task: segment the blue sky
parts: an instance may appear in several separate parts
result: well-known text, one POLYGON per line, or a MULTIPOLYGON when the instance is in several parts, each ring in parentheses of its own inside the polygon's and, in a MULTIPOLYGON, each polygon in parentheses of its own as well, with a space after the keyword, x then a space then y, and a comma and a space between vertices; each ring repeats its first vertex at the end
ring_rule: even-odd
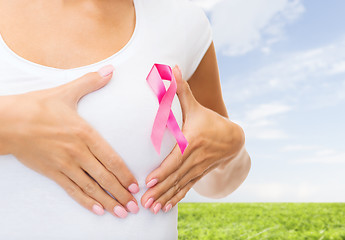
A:
POLYGON ((340 0, 326 1, 272 0, 194 0, 203 7, 212 25, 213 35, 219 66, 223 95, 228 111, 230 119, 240 124, 244 128, 246 135, 246 147, 252 159, 252 168, 248 177, 240 188, 225 198, 216 200, 202 197, 192 190, 188 193, 183 201, 276 202, 343 202, 345 198, 345 80, 345 31, 341 23, 345 21, 345 2, 340 0))

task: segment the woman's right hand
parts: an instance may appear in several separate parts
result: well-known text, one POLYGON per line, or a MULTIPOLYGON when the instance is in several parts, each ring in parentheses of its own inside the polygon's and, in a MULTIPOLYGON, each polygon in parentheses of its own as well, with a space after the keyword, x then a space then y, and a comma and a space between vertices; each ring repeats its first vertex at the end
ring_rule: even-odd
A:
POLYGON ((127 211, 137 213, 139 209, 137 202, 131 193, 137 193, 139 189, 137 181, 124 162, 100 134, 77 114, 77 104, 80 98, 87 94, 97 90, 109 82, 113 73, 113 68, 110 64, 95 72, 90 72, 75 80, 57 87, 29 92, 23 94, 0 96, 0 155, 13 154, 21 163, 39 173, 44 175, 57 183, 74 199, 80 204, 91 211, 99 215, 104 214, 104 208, 115 216, 123 218, 127 216, 127 211), (116 199, 107 194, 105 190, 112 194, 116 199))

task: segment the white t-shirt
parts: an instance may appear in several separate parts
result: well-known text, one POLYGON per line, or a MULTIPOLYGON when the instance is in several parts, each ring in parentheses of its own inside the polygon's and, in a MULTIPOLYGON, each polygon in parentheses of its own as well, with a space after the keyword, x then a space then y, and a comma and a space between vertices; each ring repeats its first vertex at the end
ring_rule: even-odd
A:
MULTIPOLYGON (((106 211, 103 216, 96 215, 78 204, 54 181, 26 167, 12 155, 0 155, 0 239, 57 240, 96 239, 109 240, 121 239, 140 240, 176 240, 178 236, 177 226, 178 208, 174 207, 167 213, 160 211, 156 216, 141 205, 140 198, 146 192, 145 177, 162 162, 177 142, 167 127, 162 142, 160 156, 155 150, 150 138, 151 130, 159 104, 157 98, 145 79, 154 63, 169 64, 172 68, 176 63, 180 66, 184 80, 188 80, 193 74, 212 41, 212 33, 210 24, 206 15, 200 7, 187 0, 134 0, 136 15, 136 24, 134 32, 130 40, 121 50, 110 57, 96 63, 72 69, 60 69, 41 65, 24 59, 11 50, 0 36, 0 95, 8 95, 55 87, 73 80, 90 71, 96 71, 104 65, 112 64, 115 68, 113 77, 106 86, 83 97, 78 104, 78 113, 96 129, 122 158, 137 179, 141 190, 135 196, 138 201, 140 209, 137 214, 130 213, 123 219, 115 217, 106 211)), ((182 114, 177 94, 172 102, 172 110, 181 129, 182 127, 182 114)))

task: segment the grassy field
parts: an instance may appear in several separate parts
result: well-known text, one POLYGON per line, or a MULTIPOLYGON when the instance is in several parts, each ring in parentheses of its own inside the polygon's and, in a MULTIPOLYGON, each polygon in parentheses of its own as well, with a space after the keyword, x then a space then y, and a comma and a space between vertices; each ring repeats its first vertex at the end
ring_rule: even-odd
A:
POLYGON ((345 240, 345 203, 179 203, 179 219, 178 224, 179 236, 179 240, 195 239, 199 240, 242 239, 270 239, 274 240, 281 239, 315 239, 319 240, 338 239, 345 240))

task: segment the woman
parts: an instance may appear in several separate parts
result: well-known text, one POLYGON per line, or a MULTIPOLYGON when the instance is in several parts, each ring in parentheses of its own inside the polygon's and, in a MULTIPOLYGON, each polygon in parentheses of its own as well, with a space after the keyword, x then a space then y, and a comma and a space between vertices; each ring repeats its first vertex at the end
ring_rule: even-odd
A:
POLYGON ((66 0, 16 0, 10 1, 0 0, 0 114, 0 188, 3 194, 0 200, 0 239, 177 239, 177 204, 192 187, 202 195, 215 198, 224 197, 236 189, 245 180, 250 168, 250 159, 244 147, 244 134, 240 127, 229 120, 222 98, 218 70, 212 38, 211 27, 202 9, 185 0, 115 0, 111 1, 89 0, 70 1, 66 0), (188 146, 182 154, 172 134, 166 128, 159 155, 155 150, 150 138, 153 123, 160 103, 145 80, 154 63, 176 66, 173 71, 177 84, 177 90, 171 107, 177 122, 188 142, 188 146))

